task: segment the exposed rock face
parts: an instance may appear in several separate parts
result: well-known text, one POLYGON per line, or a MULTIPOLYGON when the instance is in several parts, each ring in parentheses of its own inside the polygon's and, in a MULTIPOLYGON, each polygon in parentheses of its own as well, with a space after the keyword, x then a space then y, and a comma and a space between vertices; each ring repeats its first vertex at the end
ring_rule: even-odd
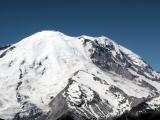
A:
POLYGON ((46 119, 49 120, 55 119, 56 120, 63 119, 66 117, 70 117, 74 120, 83 120, 96 119, 96 118, 93 113, 93 112, 98 114, 97 115, 101 116, 101 118, 106 118, 105 115, 106 115, 113 110, 107 101, 102 101, 97 93, 86 86, 78 83, 75 81, 71 79, 70 79, 68 84, 66 88, 60 93, 56 96, 50 104, 51 109, 52 109, 49 114, 49 117, 46 119), (76 91, 72 91, 74 93, 69 93, 74 89, 76 91), (76 89, 75 89, 76 87, 78 88, 76 89))
POLYGON ((156 103, 159 103, 159 99, 160 99, 159 97, 154 97, 156 98, 151 98, 142 102, 140 102, 137 106, 133 107, 130 111, 128 111, 117 117, 113 118, 113 120, 159 120, 160 118, 160 105, 156 103))
POLYGON ((0 46, 0 50, 2 50, 6 49, 12 45, 6 45, 4 46, 0 46))
MULTIPOLYGON (((120 46, 117 46, 115 42, 109 41, 108 40, 108 39, 99 40, 95 38, 94 41, 82 37, 81 39, 84 39, 84 46, 92 46, 90 47, 86 47, 89 48, 88 51, 90 55, 90 57, 94 64, 95 64, 103 70, 106 71, 113 71, 118 74, 123 75, 121 76, 131 80, 139 76, 137 76, 131 73, 128 69, 130 69, 138 73, 139 74, 143 75, 151 79, 155 79, 156 80, 152 74, 153 69, 148 65, 142 62, 143 66, 138 66, 140 65, 135 64, 129 56, 129 54, 125 54, 123 50, 119 49, 116 48, 120 46), (145 72, 149 74, 150 74, 151 77, 147 76, 145 73, 145 72)), ((139 58, 140 60, 142 59, 140 58, 139 58)))
POLYGON ((147 112, 138 114, 138 115, 133 114, 129 113, 125 113, 119 117, 115 118, 112 119, 115 120, 159 120, 160 118, 160 112, 154 111, 149 111, 147 112))
POLYGON ((106 37, 91 37, 87 36, 75 37, 69 37, 59 32, 51 31, 43 31, 35 34, 13 45, 0 48, 0 96, 1 94, 0 103, 0 118, 7 120, 112 120, 115 116, 119 116, 123 117, 123 114, 127 111, 135 115, 148 110, 159 110, 160 104, 159 96, 160 94, 160 74, 153 70, 142 58, 106 37))
POLYGON ((42 112, 42 110, 38 108, 34 105, 29 103, 25 103, 22 108, 22 111, 18 113, 14 116, 13 120, 42 120, 46 119, 47 114, 46 116, 46 114, 42 112))

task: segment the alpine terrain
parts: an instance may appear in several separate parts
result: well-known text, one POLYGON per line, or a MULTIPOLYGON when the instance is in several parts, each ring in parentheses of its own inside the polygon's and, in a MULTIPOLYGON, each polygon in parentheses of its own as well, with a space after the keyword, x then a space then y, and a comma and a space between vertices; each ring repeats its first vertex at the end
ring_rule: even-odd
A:
POLYGON ((35 34, 22 40, 16 44, 0 47, 0 118, 3 120, 107 120, 118 119, 125 114, 131 114, 137 116, 140 114, 147 113, 149 111, 153 111, 158 112, 160 109, 160 73, 157 72, 139 56, 108 38, 103 36, 101 37, 93 37, 87 36, 71 37, 56 31, 43 31, 35 34))

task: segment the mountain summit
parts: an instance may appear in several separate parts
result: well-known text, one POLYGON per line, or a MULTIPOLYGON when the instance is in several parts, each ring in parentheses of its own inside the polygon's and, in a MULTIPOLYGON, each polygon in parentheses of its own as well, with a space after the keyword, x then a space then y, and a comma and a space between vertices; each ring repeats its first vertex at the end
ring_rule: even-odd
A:
POLYGON ((65 120, 69 119, 74 120, 105 120, 121 115, 127 111, 133 111, 134 108, 137 108, 137 112, 147 111, 148 109, 153 110, 160 108, 160 74, 158 73, 139 56, 129 50, 106 37, 93 37, 87 36, 71 37, 56 31, 42 31, 24 39, 17 43, 12 45, 0 48, 0 118, 7 120, 65 120), (137 106, 144 104, 143 109, 137 106))

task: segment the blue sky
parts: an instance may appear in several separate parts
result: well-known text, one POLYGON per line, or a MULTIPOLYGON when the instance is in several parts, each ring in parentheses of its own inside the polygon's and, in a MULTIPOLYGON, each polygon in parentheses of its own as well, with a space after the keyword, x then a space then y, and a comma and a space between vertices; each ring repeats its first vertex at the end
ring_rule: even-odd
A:
POLYGON ((0 45, 11 44, 21 40, 21 39, 41 30, 57 30, 62 32, 68 35, 74 36, 78 36, 84 34, 94 36, 99 36, 103 35, 109 37, 120 44, 130 49, 144 58, 154 69, 160 70, 160 12, 160 0, 0 0, 0 45))

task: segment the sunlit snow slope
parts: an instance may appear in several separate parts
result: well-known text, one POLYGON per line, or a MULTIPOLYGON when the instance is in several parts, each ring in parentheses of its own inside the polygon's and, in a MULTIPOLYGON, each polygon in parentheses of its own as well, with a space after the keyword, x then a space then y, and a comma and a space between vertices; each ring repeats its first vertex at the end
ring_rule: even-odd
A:
MULTIPOLYGON (((17 43, 10 46, 7 46, 0 49, 0 118, 7 120, 22 120, 26 119, 31 120, 57 120, 69 115, 75 120, 96 119, 106 119, 110 117, 116 116, 121 114, 144 101, 159 96, 160 92, 160 74, 153 70, 148 64, 144 62, 142 58, 131 51, 118 44, 106 37, 91 37, 87 36, 73 37, 68 36, 56 31, 42 31, 24 39, 17 43)), ((158 99, 148 102, 148 104, 154 106, 154 102, 158 99)))

